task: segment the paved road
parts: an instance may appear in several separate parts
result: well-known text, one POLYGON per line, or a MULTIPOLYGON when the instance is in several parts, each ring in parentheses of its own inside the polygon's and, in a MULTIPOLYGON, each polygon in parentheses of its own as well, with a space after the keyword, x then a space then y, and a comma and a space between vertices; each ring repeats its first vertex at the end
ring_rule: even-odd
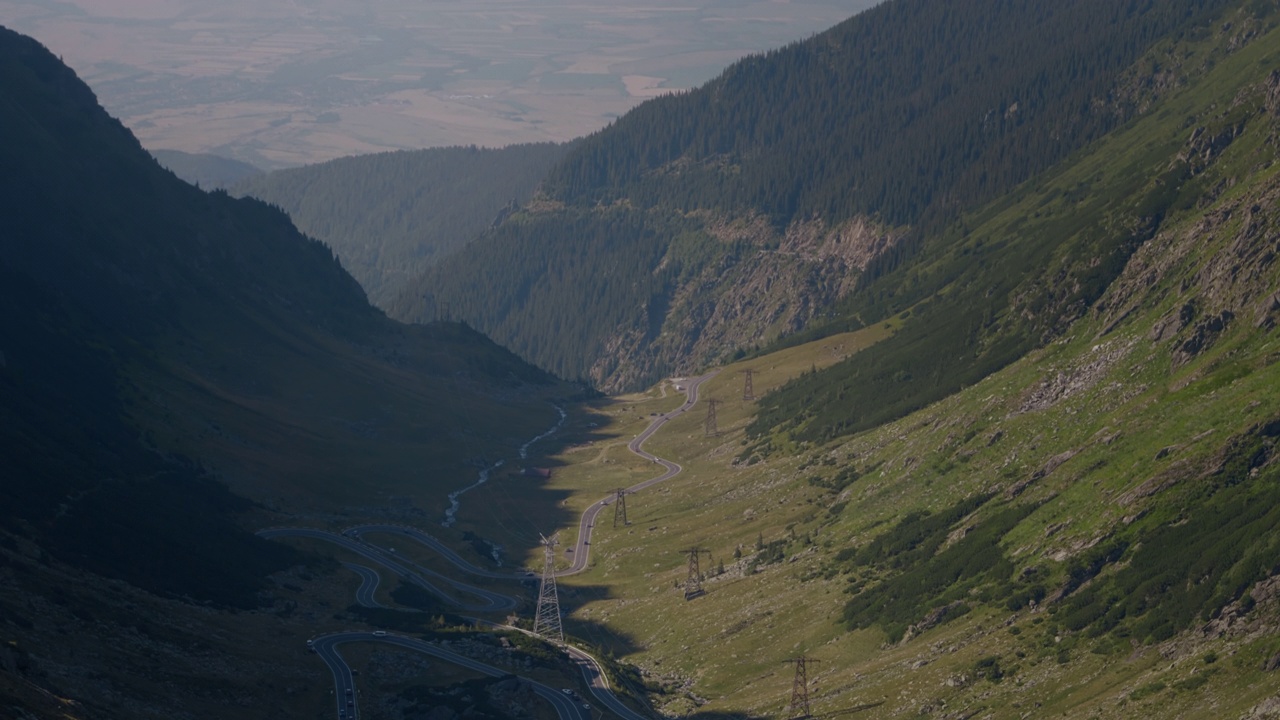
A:
POLYGON ((495 571, 481 568, 472 564, 435 537, 417 528, 409 526, 386 524, 366 524, 346 528, 342 533, 345 537, 360 538, 366 533, 382 533, 402 535, 432 549, 453 565, 475 576, 505 580, 526 579, 529 575, 528 571, 495 571))
POLYGON ((373 568, 353 563, 344 562, 341 564, 361 577, 361 585, 357 588, 356 595, 357 602, 364 607, 377 608, 387 608, 376 600, 375 594, 381 578, 373 568))
MULTIPOLYGON (((339 716, 354 719, 359 717, 358 698, 356 694, 351 670, 338 651, 338 646, 352 642, 379 642, 402 647, 434 656, 492 677, 505 677, 511 673, 415 638, 379 631, 370 632, 356 631, 329 634, 312 639, 308 644, 330 669, 335 681, 335 700, 339 716)), ((526 678, 521 678, 540 696, 552 704, 561 720, 592 720, 591 709, 582 707, 583 702, 573 700, 564 693, 542 683, 526 678)))
POLYGON ((343 535, 315 528, 269 528, 256 532, 258 536, 266 538, 285 537, 303 537, 323 540, 339 545, 379 564, 397 573, 402 577, 426 589, 462 610, 478 612, 494 612, 514 609, 517 605, 515 598, 464 583, 419 565, 405 558, 396 556, 377 547, 343 535), (481 598, 482 603, 469 603, 456 598, 428 580, 428 576, 460 591, 481 598))
MULTIPOLYGON (((632 494, 667 480, 682 472, 682 467, 678 464, 643 451, 642 446, 655 432, 669 421, 688 411, 696 404, 700 385, 718 374, 714 371, 702 376, 688 379, 684 384, 686 400, 679 408, 659 416, 642 432, 627 445, 631 452, 660 465, 665 469, 664 473, 626 488, 625 493, 632 494)), ((589 563, 590 541, 597 517, 615 496, 611 496, 598 501, 587 509, 580 518, 577 544, 569 552, 574 556, 569 568, 556 573, 558 577, 576 574, 585 570, 589 563)))
MULTIPOLYGON (((351 527, 339 534, 313 528, 271 528, 259 531, 258 535, 265 538, 289 536, 321 539, 340 545, 389 569, 429 590, 462 609, 477 611, 496 611, 513 609, 517 604, 514 598, 465 584, 424 567, 362 539, 363 533, 378 532, 403 535, 434 550, 456 567, 479 577, 508 580, 527 580, 531 574, 527 571, 494 571, 474 566, 436 538, 416 528, 397 525, 370 524, 351 527), (461 602, 434 585, 423 576, 430 576, 454 588, 484 599, 484 604, 474 605, 461 602)), ((358 708, 351 670, 336 650, 341 643, 361 641, 385 642, 430 654, 494 677, 510 674, 496 668, 413 638, 377 631, 336 633, 313 639, 308 644, 327 664, 334 677, 336 701, 340 716, 358 719, 358 708)), ((658 417, 627 446, 630 451, 663 467, 664 473, 624 489, 629 495, 669 479, 682 471, 681 465, 642 450, 643 443, 670 420, 688 411, 697 403, 699 385, 714 376, 714 372, 685 382, 686 401, 679 408, 658 417)), ((603 669, 591 654, 567 644, 565 650, 579 667, 594 697, 611 711, 627 720, 648 720, 622 703, 613 693, 603 669)), ((593 503, 582 515, 577 542, 571 552, 575 558, 568 569, 557 572, 557 577, 581 573, 589 564, 590 541, 596 518, 614 496, 593 503)), ((538 682, 525 679, 539 695, 551 702, 562 720, 591 720, 591 712, 565 694, 538 682)), ((351 563, 343 564, 362 576, 362 583, 357 592, 357 602, 372 607, 382 607, 373 599, 379 577, 371 568, 351 563)), ((479 624, 510 629, 518 629, 477 619, 479 624)))
POLYGON ((576 647, 566 644, 565 650, 579 667, 588 686, 593 696, 615 714, 627 720, 650 720, 647 716, 637 713, 621 702, 613 692, 603 668, 593 656, 576 647))
MULTIPOLYGON (((459 569, 480 577, 509 580, 523 580, 531 576, 528 571, 494 571, 475 566, 432 535, 414 527, 390 524, 365 524, 348 528, 341 533, 346 537, 359 538, 364 534, 376 532, 402 535, 430 548, 459 569)), ((689 379, 684 383, 685 403, 676 409, 655 418, 645 430, 628 443, 628 450, 663 467, 663 473, 625 489, 626 493, 631 494, 665 481, 680 473, 683 469, 679 464, 656 456, 642 449, 643 444, 659 429, 669 421, 688 411, 697 403, 699 386, 717 373, 713 373, 689 379)), ((615 496, 608 496, 588 507, 580 519, 578 538, 573 548, 565 551, 573 557, 570 567, 556 573, 558 578, 583 572, 589 564, 590 541, 597 517, 615 496)))
MULTIPOLYGON (((646 716, 637 713, 621 702, 613 692, 603 668, 593 656, 581 649, 566 643, 563 647, 581 671, 593 696, 602 704, 617 715, 627 720, 651 720, 646 716)), ((534 637, 539 637, 530 631, 517 627, 476 618, 470 618, 474 624, 491 628, 519 632, 534 637)))
POLYGON ((369 634, 367 633, 341 633, 312 639, 307 642, 308 648, 317 654, 328 666, 334 679, 336 711, 339 718, 358 718, 358 708, 352 671, 335 649, 337 645, 351 640, 343 638, 348 635, 369 634))

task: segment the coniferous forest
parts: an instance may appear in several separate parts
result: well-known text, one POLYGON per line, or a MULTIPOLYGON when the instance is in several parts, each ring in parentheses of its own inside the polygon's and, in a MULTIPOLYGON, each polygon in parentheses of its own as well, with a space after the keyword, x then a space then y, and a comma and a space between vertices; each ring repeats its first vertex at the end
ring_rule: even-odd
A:
POLYGON ((547 195, 577 205, 609 204, 623 199, 646 206, 764 212, 781 226, 795 219, 818 217, 831 223, 867 214, 889 225, 923 226, 995 197, 1129 118, 1143 100, 1142 86, 1154 78, 1120 77, 1152 44, 1186 32, 1204 32, 1203 22, 1228 3, 1218 0, 1154 3, 1093 0, 1063 4, 1006 3, 987 0, 941 3, 919 0, 881 4, 818 36, 732 65, 723 75, 696 90, 647 103, 581 144, 547 179, 547 195))
POLYGON ((0 27, 0 548, 0 716, 31 717, 528 717, 529 713, 708 719, 855 716, 893 718, 1162 717, 1255 720, 1280 717, 1280 3, 1273 0, 1090 0, 1053 4, 999 0, 890 0, 825 32, 734 64, 704 87, 651 100, 595 134, 568 144, 385 153, 257 177, 232 191, 205 192, 157 164, 75 73, 35 40, 0 27))
MULTIPOLYGON (((840 286, 841 308, 818 310, 827 300, 760 297, 770 308, 735 326, 738 349, 764 346, 803 326, 816 333, 876 320, 889 310, 875 299, 899 293, 875 282, 919 254, 926 238, 965 236, 954 222, 1136 116, 1177 79, 1176 60, 1136 62, 1161 44, 1202 36, 1226 0, 1184 0, 1168 3, 1011 4, 989 0, 945 4, 921 1, 884 3, 808 40, 741 61, 699 89, 652 100, 576 146, 547 176, 538 199, 506 221, 521 227, 497 227, 425 275, 388 306, 393 315, 411 320, 437 317, 441 307, 544 367, 612 389, 635 387, 668 372, 687 372, 718 355, 681 338, 722 334, 714 323, 742 308, 737 298, 691 306, 689 286, 665 281, 674 262, 702 299, 729 291, 715 280, 789 255, 810 259, 813 253, 788 247, 788 236, 811 231, 841 241, 852 223, 872 227, 889 240, 875 252, 818 253, 810 267, 780 284, 792 286, 840 286), (610 217, 611 232, 583 253, 572 237, 586 213, 610 217), (721 229, 727 218, 764 218, 766 227, 728 243, 721 229), (603 294, 579 291, 613 272, 603 294), (614 206, 624 206, 633 226, 623 229, 614 206), (476 293, 489 277, 502 278, 489 292, 476 293), (622 364, 604 356, 626 347, 622 364)), ((989 341, 981 359, 937 381, 949 388, 981 376, 1024 350, 1039 334, 1019 331, 989 341)), ((973 327, 1006 308, 1017 279, 1002 278, 971 319, 945 322, 957 348, 975 340, 973 327)), ((1100 273, 1117 271, 1134 237, 1118 232, 1084 242, 1110 258, 1100 273)), ((1057 251, 1043 243, 1028 255, 1052 255, 1057 251)))
POLYGON ((329 245, 376 305, 384 306, 412 279, 434 263, 458 249, 531 196, 540 179, 571 148, 569 144, 540 143, 501 148, 453 147, 383 153, 343 158, 324 163, 251 176, 230 187, 232 194, 253 196, 284 209, 303 232, 329 245))

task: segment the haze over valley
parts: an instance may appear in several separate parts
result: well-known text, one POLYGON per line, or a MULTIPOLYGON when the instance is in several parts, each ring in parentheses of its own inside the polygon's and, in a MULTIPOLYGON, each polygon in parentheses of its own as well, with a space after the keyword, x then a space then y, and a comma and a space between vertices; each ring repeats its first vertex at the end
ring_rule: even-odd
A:
POLYGON ((688 720, 1137 718, 1280 720, 1280 4, 1270 0, 1008 2, 1004 0, 887 0, 841 20, 823 3, 668 6, 289 2, 206 4, 168 0, 89 2, 0 3, 0 522, 0 720, 214 718, 368 720, 688 720))
POLYGON ((802 0, 640 5, 624 2, 550 2, 381 0, 364 4, 341 0, 253 2, 246 0, 210 3, 193 0, 8 0, 0 5, 0 23, 39 38, 93 87, 106 108, 133 130, 146 148, 215 154, 269 169, 313 163, 347 155, 453 145, 503 146, 516 143, 565 141, 593 132, 647 98, 701 84, 744 55, 777 47, 821 30, 872 4, 872 0, 802 0))

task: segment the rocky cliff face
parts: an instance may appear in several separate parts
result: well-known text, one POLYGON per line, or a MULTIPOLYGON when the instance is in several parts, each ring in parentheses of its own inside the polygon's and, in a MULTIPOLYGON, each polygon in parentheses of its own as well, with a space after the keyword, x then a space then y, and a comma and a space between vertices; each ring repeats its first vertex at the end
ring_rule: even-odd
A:
POLYGON ((1141 246, 1106 300, 1094 309, 1105 321, 1106 332, 1145 304, 1157 303, 1166 298, 1151 295, 1147 289, 1159 286, 1185 268, 1195 268, 1180 285, 1179 301, 1149 330, 1150 341, 1176 343, 1172 362, 1181 366, 1207 349, 1233 324, 1245 322, 1260 330, 1271 330, 1280 318, 1280 289, 1274 285, 1274 265, 1280 253, 1280 179, 1260 166, 1221 169, 1215 165, 1225 150, 1253 123, 1265 125, 1268 130, 1262 145, 1280 147, 1280 73, 1274 72, 1265 81, 1241 94, 1213 123, 1195 128, 1190 134, 1185 148, 1174 162, 1187 165, 1189 179, 1206 178, 1208 189, 1197 201, 1209 211, 1191 227, 1174 233, 1163 233, 1141 246), (1242 192, 1229 192, 1243 180, 1242 175, 1259 177, 1242 192), (1205 248, 1222 248, 1208 256, 1205 248))
POLYGON ((706 214, 701 217, 705 233, 722 245, 746 249, 726 253, 670 293, 665 316, 657 332, 640 328, 620 328, 607 345, 607 352, 592 366, 591 378, 597 386, 611 392, 652 381, 664 373, 687 375, 704 366, 799 330, 856 288, 859 278, 870 262, 901 240, 903 230, 881 227, 863 216, 832 227, 820 221, 794 222, 780 232, 760 216, 733 218, 706 214))

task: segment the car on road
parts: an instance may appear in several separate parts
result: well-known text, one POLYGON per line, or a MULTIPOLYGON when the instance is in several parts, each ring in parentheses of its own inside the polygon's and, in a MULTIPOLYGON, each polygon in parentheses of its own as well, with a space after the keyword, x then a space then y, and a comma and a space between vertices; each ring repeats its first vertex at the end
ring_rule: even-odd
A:
POLYGON ((383 630, 376 630, 372 632, 372 636, 379 637, 387 636, 387 632, 383 630))

